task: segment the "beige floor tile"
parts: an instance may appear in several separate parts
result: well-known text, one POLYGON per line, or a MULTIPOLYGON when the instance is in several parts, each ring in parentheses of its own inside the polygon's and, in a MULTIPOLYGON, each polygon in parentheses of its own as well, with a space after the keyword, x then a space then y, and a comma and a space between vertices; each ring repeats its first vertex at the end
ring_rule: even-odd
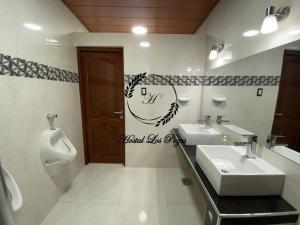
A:
POLYGON ((42 225, 55 225, 56 223, 60 218, 63 214, 67 208, 68 207, 68 203, 59 202, 55 204, 55 205, 44 220, 41 224, 42 225))
POLYGON ((134 203, 139 204, 166 204, 165 192, 164 191, 163 184, 160 171, 159 169, 145 168, 127 168, 126 172, 126 181, 125 185, 121 199, 121 203, 126 204, 134 203))
POLYGON ((182 182, 181 178, 186 177, 191 177, 187 171, 181 169, 173 168, 171 169, 161 169, 162 177, 166 195, 167 203, 168 204, 174 204, 193 205, 198 203, 198 201, 202 201, 202 197, 198 191, 196 185, 192 185, 188 186, 183 185, 182 182))
POLYGON ((92 177, 86 183, 82 189, 76 194, 72 200, 72 202, 91 203, 119 203, 121 198, 125 183, 125 174, 122 172, 100 172, 96 174, 93 173, 92 177))
POLYGON ((151 225, 170 225, 169 221, 169 217, 168 210, 167 206, 159 205, 142 205, 131 204, 127 205, 120 205, 115 221, 114 225, 140 225, 144 224, 151 225))
POLYGON ((192 225, 203 224, 203 221, 204 209, 200 207, 198 207, 194 205, 171 205, 173 206, 168 206, 169 210, 170 222, 171 225, 192 225))
POLYGON ((112 225, 113 223, 114 218, 116 214, 118 206, 113 204, 88 204, 70 203, 68 207, 55 225, 112 225))
POLYGON ((69 187, 64 193, 59 200, 59 202, 71 202, 75 196, 81 189, 85 187, 86 184, 90 178, 90 171, 89 171, 86 166, 73 181, 69 187))

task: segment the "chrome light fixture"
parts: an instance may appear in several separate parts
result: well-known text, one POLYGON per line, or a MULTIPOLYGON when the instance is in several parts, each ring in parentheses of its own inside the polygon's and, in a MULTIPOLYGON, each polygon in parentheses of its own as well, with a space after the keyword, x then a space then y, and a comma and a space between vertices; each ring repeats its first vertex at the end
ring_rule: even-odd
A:
POLYGON ((209 56, 209 59, 212 60, 216 59, 218 55, 217 46, 215 45, 212 46, 209 56))
POLYGON ((275 7, 273 6, 271 6, 266 9, 266 16, 263 22, 261 29, 261 33, 266 34, 266 33, 270 33, 276 31, 278 28, 278 23, 275 14, 275 7))
POLYGON ((223 42, 222 44, 216 45, 212 45, 212 47, 209 55, 209 59, 212 60, 216 59, 217 58, 219 53, 223 51, 224 47, 224 46, 223 42))
POLYGON ((263 22, 261 29, 261 33, 265 34, 275 32, 278 28, 278 22, 279 22, 287 18, 290 12, 290 7, 288 6, 281 7, 276 11, 275 12, 275 7, 271 5, 272 1, 271 0, 270 5, 266 10, 266 15, 263 22))

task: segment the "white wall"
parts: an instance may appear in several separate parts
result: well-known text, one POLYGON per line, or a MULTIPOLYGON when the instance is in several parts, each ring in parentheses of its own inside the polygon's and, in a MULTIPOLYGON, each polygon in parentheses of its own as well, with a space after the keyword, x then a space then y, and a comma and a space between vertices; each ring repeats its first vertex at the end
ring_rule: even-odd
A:
MULTIPOLYGON (((124 47, 124 62, 125 74, 137 74, 143 72, 154 73, 162 75, 176 75, 181 74, 185 75, 202 74, 203 70, 203 57, 206 45, 205 38, 200 41, 200 37, 193 35, 167 35, 149 34, 145 36, 136 36, 132 34, 112 34, 90 33, 74 33, 73 38, 75 46, 120 46, 124 47), (148 40, 151 44, 151 48, 141 48, 138 43, 143 40, 148 40), (187 72, 188 67, 192 67, 192 72, 187 72)), ((178 114, 166 125, 162 127, 156 127, 143 124, 134 119, 125 105, 126 123, 126 134, 134 134, 140 137, 153 133, 158 134, 162 137, 169 133, 171 129, 175 127, 182 122, 197 122, 200 117, 201 93, 202 89, 201 86, 175 86, 178 95, 190 95, 191 101, 186 105, 181 105, 178 114)), ((126 166, 156 167, 179 167, 180 165, 176 150, 172 144, 126 144, 126 166)), ((165 91, 166 86, 156 85, 146 87, 156 93, 165 91)), ((141 113, 147 113, 150 117, 154 110, 151 112, 141 108, 141 113)), ((168 102, 169 99, 164 98, 163 101, 168 102)))
POLYGON ((124 47, 124 66, 125 74, 135 74, 143 72, 162 74, 185 74, 189 75, 203 72, 203 65, 202 58, 204 51, 206 51, 205 43, 200 43, 197 35, 175 35, 149 34, 140 36, 132 34, 108 33, 74 33, 73 36, 74 46, 101 46, 124 47), (143 48, 139 46, 139 41, 148 41, 151 43, 151 47, 147 48, 143 48), (193 70, 190 74, 187 70, 190 66, 193 70))
MULTIPOLYGON (((224 41, 226 46, 230 45, 227 49, 227 51, 231 51, 233 58, 230 60, 223 60, 207 61, 207 70, 221 66, 251 55, 294 41, 298 40, 300 37, 300 33, 296 35, 291 35, 290 32, 300 28, 299 20, 300 22, 300 1, 296 0, 273 0, 272 4, 277 8, 284 5, 287 5, 291 7, 291 12, 288 18, 279 24, 279 30, 275 33, 264 35, 261 34, 254 37, 247 38, 242 35, 244 31, 255 29, 260 30, 265 14, 265 9, 269 6, 270 0, 253 0, 249 1, 233 0, 221 0, 210 14, 198 31, 200 33, 204 33, 211 38, 209 42, 214 41, 224 41)), ((208 58, 208 51, 206 55, 208 58)), ((208 46, 209 49, 212 46, 208 46)))
MULTIPOLYGON (((18 225, 39 225, 73 178, 81 169, 84 165, 79 90, 77 83, 71 83, 10 76, 0 76, 0 94, 1 98, 0 105, 0 141, 1 145, 0 152, 1 161, 14 176, 20 188, 24 198, 24 205, 16 214, 18 225), (50 127, 46 117, 46 113, 58 113, 56 124, 64 130, 77 149, 78 155, 75 161, 64 167, 63 172, 57 176, 51 177, 47 174, 40 159, 39 146, 39 140, 42 132, 50 127)), ((16 0, 0 0, 0 22, 1 30, 0 53, 33 61, 77 73, 76 49, 69 42, 68 33, 76 31, 85 31, 85 29, 64 5, 60 0, 28 0, 24 1, 16 0), (42 27, 42 31, 32 31, 23 27, 24 22, 36 23, 42 27), (60 45, 46 45, 45 38, 52 38, 60 40, 60 45)))

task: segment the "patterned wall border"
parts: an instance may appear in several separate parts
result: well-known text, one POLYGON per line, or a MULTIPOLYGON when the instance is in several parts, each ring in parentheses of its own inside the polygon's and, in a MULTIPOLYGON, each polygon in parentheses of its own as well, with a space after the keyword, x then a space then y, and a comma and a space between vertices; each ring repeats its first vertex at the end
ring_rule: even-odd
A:
POLYGON ((11 76, 24 77, 49 80, 75 83, 79 83, 79 77, 77 73, 72 72, 60 69, 43 64, 40 64, 36 62, 31 61, 27 61, 23 59, 19 58, 14 58, 8 55, 0 54, 0 75, 7 75, 11 76))
MULTIPOLYGON (((208 86, 278 86, 280 81, 280 76, 198 76, 176 75, 165 75, 166 80, 159 77, 150 74, 140 83, 143 85, 168 85, 168 81, 174 85, 181 86, 203 86, 201 85, 208 86)), ((135 75, 125 75, 125 83, 129 82, 133 79, 135 75)))
MULTIPOLYGON (((201 85, 210 86, 278 86, 280 81, 280 76, 198 76, 176 75, 164 75, 165 80, 158 76, 154 76, 150 74, 140 83, 143 85, 169 85, 168 81, 177 86, 203 86, 201 85)), ((79 83, 79 77, 77 73, 75 73, 35 62, 19 58, 15 58, 8 55, 0 54, 0 75, 4 75, 42 79, 75 83, 79 83)), ((132 80, 135 75, 125 75, 125 84, 132 80)))

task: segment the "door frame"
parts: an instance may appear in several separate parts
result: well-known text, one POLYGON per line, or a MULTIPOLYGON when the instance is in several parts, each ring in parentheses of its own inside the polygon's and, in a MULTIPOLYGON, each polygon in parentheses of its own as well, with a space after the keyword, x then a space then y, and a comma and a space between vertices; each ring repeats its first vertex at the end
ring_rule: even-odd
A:
MULTIPOLYGON (((80 53, 83 52, 104 52, 102 51, 109 52, 121 52, 123 57, 122 66, 122 73, 123 87, 122 91, 124 92, 124 49, 123 47, 93 47, 77 46, 77 59, 78 65, 79 85, 80 95, 81 109, 82 121, 83 141, 83 142, 85 162, 86 166, 89 163, 88 146, 86 131, 87 127, 86 126, 86 114, 85 109, 86 105, 84 95, 84 83, 82 78, 83 76, 80 53)), ((124 144, 122 149, 123 153, 123 157, 122 158, 124 166, 125 166, 125 144, 124 144)), ((123 126, 125 132, 125 105, 124 107, 124 121, 123 126)))
MULTIPOLYGON (((277 118, 276 119, 276 114, 279 114, 280 112, 279 107, 280 107, 279 105, 282 101, 282 94, 287 87, 287 86, 284 85, 286 81, 287 78, 288 80, 286 73, 285 75, 286 59, 289 56, 300 56, 300 52, 299 50, 295 50, 285 49, 283 53, 282 62, 281 72, 280 76, 280 80, 278 89, 278 93, 276 103, 271 130, 271 134, 275 134, 273 132, 275 122, 277 118)), ((297 152, 296 149, 295 151, 297 152)))
POLYGON ((287 56, 294 56, 292 55, 298 56, 300 55, 300 51, 298 50, 284 50, 282 61, 282 65, 280 78, 279 87, 277 98, 275 112, 273 122, 274 124, 275 114, 278 113, 278 104, 280 103, 281 99, 282 93, 286 87, 285 88, 284 84, 287 78, 285 74, 284 75, 285 67, 285 60, 287 56))

